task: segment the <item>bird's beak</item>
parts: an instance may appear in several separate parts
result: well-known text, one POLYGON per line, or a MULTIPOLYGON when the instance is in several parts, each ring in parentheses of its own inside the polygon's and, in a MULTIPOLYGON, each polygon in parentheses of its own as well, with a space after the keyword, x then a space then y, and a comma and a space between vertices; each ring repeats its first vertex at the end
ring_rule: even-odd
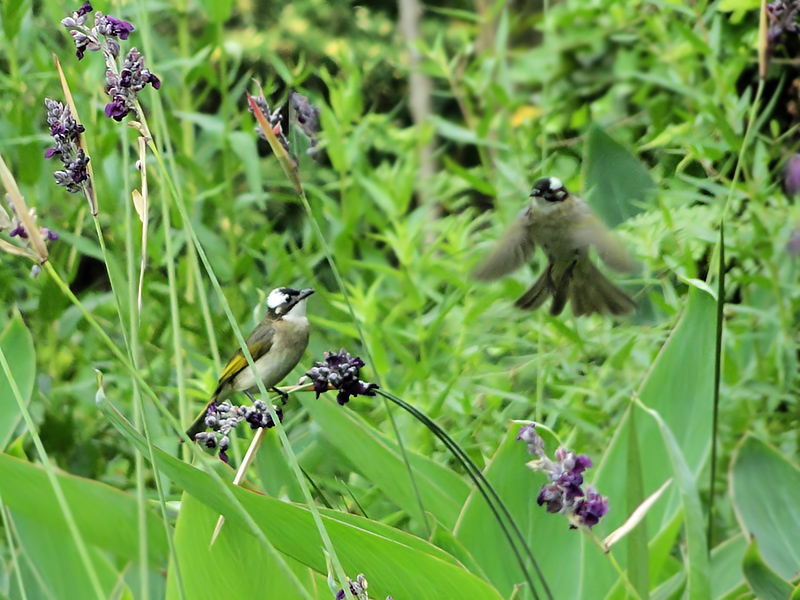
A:
POLYGON ((304 299, 315 293, 315 291, 310 288, 306 288, 308 289, 301 290, 298 296, 297 301, 299 301, 304 299))

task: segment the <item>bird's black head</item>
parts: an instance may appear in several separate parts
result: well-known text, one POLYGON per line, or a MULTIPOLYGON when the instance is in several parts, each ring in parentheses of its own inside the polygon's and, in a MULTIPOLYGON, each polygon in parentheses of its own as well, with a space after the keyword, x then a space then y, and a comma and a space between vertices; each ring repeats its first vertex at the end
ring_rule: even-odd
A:
POLYGON ((313 289, 296 290, 291 288, 282 287, 274 290, 270 293, 267 299, 268 314, 273 320, 285 318, 288 315, 295 315, 299 317, 305 315, 305 299, 309 296, 314 293, 313 289))
POLYGON ((559 178, 553 177, 547 177, 537 180, 534 184, 530 196, 533 197, 540 197, 549 202, 562 202, 570 195, 559 178))

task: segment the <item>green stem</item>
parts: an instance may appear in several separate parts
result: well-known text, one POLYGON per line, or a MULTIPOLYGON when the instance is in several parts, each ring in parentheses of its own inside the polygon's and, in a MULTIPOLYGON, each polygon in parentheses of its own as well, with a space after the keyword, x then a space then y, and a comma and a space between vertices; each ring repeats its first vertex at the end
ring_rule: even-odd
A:
MULTIPOLYGON (((186 385, 183 358, 180 323, 180 311, 178 303, 178 297, 175 268, 175 259, 172 244, 172 237, 170 211, 165 193, 160 193, 162 204, 163 231, 165 242, 166 261, 170 301, 170 308, 172 328, 173 351, 178 388, 179 423, 188 424, 190 420, 186 395, 186 385)), ((190 450, 185 445, 182 452, 184 461, 189 459, 190 450)))
MULTIPOLYGON (((707 541, 709 554, 712 549, 715 489, 718 437, 718 423, 722 357, 722 339, 724 323, 724 305, 725 299, 724 276, 725 267, 724 262, 724 231, 725 219, 735 191, 741 172, 745 154, 753 134, 753 129, 764 88, 765 82, 762 77, 759 81, 756 96, 751 107, 743 141, 738 155, 733 176, 720 220, 720 233, 719 242, 712 255, 712 265, 716 263, 716 270, 718 277, 717 308, 715 328, 715 356, 713 402, 711 462, 710 475, 710 493, 707 530, 707 541)), ((714 268, 709 268, 707 283, 710 283, 714 268)))
POLYGON ((4 529, 6 534, 6 542, 10 558, 13 562, 13 569, 22 600, 27 600, 27 593, 25 589, 24 583, 19 563, 19 555, 15 549, 13 538, 11 531, 11 517, 10 512, 6 508, 0 496, 0 512, 4 529))
MULTIPOLYGON (((40 459, 44 467, 71 536, 76 546, 80 559, 83 564, 95 594, 99 600, 105 600, 105 595, 84 541, 62 489, 54 468, 47 454, 29 411, 8 363, 2 347, 0 347, 0 364, 5 374, 24 420, 35 446, 40 459)), ((49 266, 49 261, 44 265, 49 266)))

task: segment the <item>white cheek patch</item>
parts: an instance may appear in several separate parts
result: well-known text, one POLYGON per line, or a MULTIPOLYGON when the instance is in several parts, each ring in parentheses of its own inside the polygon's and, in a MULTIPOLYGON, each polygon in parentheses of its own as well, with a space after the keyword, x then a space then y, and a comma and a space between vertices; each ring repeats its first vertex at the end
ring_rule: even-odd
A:
POLYGON ((269 295, 267 299, 267 306, 271 309, 275 309, 288 301, 289 297, 279 289, 274 289, 269 295))

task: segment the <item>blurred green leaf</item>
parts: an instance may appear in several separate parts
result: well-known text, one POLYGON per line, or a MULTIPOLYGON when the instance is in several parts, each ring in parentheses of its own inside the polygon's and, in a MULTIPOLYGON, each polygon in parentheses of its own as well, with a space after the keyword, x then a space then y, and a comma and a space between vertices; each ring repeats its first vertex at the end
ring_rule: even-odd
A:
POLYGON ((214 23, 223 23, 228 20, 231 16, 233 4, 233 0, 201 0, 200 2, 209 18, 214 23))
POLYGON ((743 560, 742 568, 747 582, 759 600, 784 600, 792 594, 792 585, 783 579, 766 565, 760 553, 756 538, 752 536, 743 560))
MULTIPOLYGON (((500 600, 501 596, 491 587, 464 569, 446 553, 422 540, 393 528, 353 515, 321 510, 324 522, 347 573, 365 573, 376 596, 394 594, 400 597, 431 597, 456 600, 500 600)), ((281 553, 323 574, 327 574, 318 531, 307 509, 231 485, 230 489, 268 538, 281 553)), ((244 527, 245 523, 234 506, 220 491, 209 475, 155 448, 155 456, 159 470, 187 492, 219 514, 224 514, 227 522, 244 527)), ((105 400, 98 405, 121 434, 129 441, 146 452, 145 439, 105 400)), ((257 564, 263 559, 260 553, 251 559, 257 564)))
POLYGON ((800 570, 800 548, 796 542, 800 537, 800 503, 796 502, 800 495, 800 470, 777 451, 749 433, 742 440, 734 455, 730 470, 730 495, 744 534, 758 541, 758 552, 768 567, 784 579, 794 578, 800 570))
POLYGON ((743 535, 737 535, 727 540, 713 549, 711 555, 711 568, 712 598, 720 598, 735 590, 743 584, 744 580, 742 569, 742 563, 747 544, 743 535))
MULTIPOLYGON (((25 404, 29 404, 33 389, 36 372, 35 353, 32 337, 19 313, 15 312, 7 326, 0 336, 0 345, 7 361, 11 372, 25 404)), ((4 415, 0 423, 0 450, 4 449, 11 439, 22 416, 10 383, 4 371, 0 368, 0 414, 4 415)))
POLYGON ((702 507, 694 475, 691 471, 682 453, 677 440, 672 432, 655 410, 647 410, 657 422, 666 448, 670 458, 672 469, 681 498, 687 547, 686 565, 688 598, 700 600, 711 596, 710 570, 702 507))
MULTIPOLYGON (((326 394, 317 400, 307 393, 300 402, 318 424, 325 437, 366 477, 402 508, 424 523, 424 517, 419 514, 419 506, 408 471, 399 448, 395 442, 382 435, 345 407, 341 407, 326 394)), ((469 492, 469 486, 452 471, 406 448, 406 453, 413 470, 414 479, 425 510, 431 513, 446 527, 452 530, 469 492)))
POLYGON ((651 195, 656 191, 656 184, 643 164, 623 146, 614 140, 597 124, 590 125, 586 147, 583 174, 586 199, 595 211, 609 227, 613 227, 644 211, 646 206, 652 202, 651 195))
POLYGON ((15 43, 15 39, 20 31, 22 22, 30 6, 29 0, 16 0, 14 1, 6 1, 0 4, 0 15, 2 15, 2 24, 7 43, 15 43))
MULTIPOLYGON (((269 555, 264 552, 256 538, 240 526, 226 522, 212 547, 210 541, 219 515, 186 492, 182 496, 179 516, 176 524, 174 541, 181 572, 181 579, 186 598, 226 597, 233 598, 256 598, 264 595, 265 590, 269 590, 269 597, 288 598, 299 597, 293 584, 269 555)), ((314 592, 314 583, 310 569, 287 558, 293 569, 309 592, 314 592)), ((170 563, 167 599, 179 599, 175 564, 170 563)))
MULTIPOLYGON (((60 473, 58 478, 77 525, 86 543, 103 549, 127 561, 137 561, 139 557, 138 510, 137 499, 102 483, 60 473)), ((0 454, 0 493, 4 503, 20 515, 27 517, 54 531, 69 535, 67 526, 44 469, 19 459, 0 454)), ((148 547, 147 554, 153 566, 163 565, 167 555, 167 543, 163 524, 158 516, 148 510, 146 514, 148 547)))
MULTIPOLYGON (((61 599, 78 598, 96 598, 95 592, 71 535, 31 516, 26 516, 12 509, 11 516, 23 552, 27 560, 34 564, 42 586, 55 598, 61 599)), ((110 597, 121 576, 107 554, 100 551, 95 547, 89 546, 89 554, 103 590, 110 597)), ((58 511, 57 507, 53 506, 52 510, 58 511)))

